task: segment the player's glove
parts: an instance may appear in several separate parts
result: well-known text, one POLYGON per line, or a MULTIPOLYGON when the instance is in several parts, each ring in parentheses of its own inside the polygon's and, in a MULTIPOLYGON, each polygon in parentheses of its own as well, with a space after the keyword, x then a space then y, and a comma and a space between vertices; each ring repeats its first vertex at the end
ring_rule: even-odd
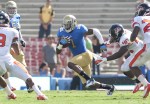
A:
POLYGON ((101 53, 105 51, 107 51, 107 47, 106 44, 101 44, 100 47, 100 51, 101 53))
POLYGON ((71 40, 69 39, 72 37, 67 36, 66 37, 62 37, 60 41, 60 44, 63 45, 69 44, 71 40))
POLYGON ((22 39, 20 39, 20 42, 23 47, 27 46, 26 45, 26 42, 22 39))
POLYGON ((99 65, 104 62, 108 60, 106 59, 108 58, 104 57, 99 56, 96 60, 95 58, 95 64, 98 65, 99 65))

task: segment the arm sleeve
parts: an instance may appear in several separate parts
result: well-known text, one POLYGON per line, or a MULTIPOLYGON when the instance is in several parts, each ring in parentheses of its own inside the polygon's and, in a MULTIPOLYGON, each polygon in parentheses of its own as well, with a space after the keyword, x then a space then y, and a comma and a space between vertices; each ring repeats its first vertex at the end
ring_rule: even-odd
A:
POLYGON ((140 27, 138 26, 140 26, 139 19, 141 17, 137 16, 139 17, 135 17, 133 20, 132 27, 133 28, 136 26, 140 27))
POLYGON ((93 33, 97 38, 98 39, 100 44, 104 44, 104 40, 101 33, 98 29, 94 28, 93 29, 93 33))

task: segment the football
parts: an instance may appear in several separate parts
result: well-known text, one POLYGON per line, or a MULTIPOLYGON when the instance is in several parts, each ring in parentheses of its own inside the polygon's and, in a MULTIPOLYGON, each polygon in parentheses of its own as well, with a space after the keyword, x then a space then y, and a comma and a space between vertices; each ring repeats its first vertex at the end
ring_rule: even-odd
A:
POLYGON ((66 43, 68 44, 63 45, 63 48, 65 48, 69 46, 70 44, 71 43, 66 43))

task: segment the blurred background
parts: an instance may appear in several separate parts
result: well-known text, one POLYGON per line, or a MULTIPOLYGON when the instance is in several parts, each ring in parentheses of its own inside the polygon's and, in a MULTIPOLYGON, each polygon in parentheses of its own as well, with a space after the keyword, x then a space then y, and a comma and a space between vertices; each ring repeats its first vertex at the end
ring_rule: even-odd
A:
MULTIPOLYGON (((51 26, 52 26, 50 35, 54 37, 53 43, 57 43, 56 35, 58 30, 62 25, 62 20, 65 15, 70 14, 75 15, 77 19, 79 24, 83 24, 89 28, 98 28, 101 32, 105 40, 107 40, 109 34, 108 31, 111 25, 115 23, 119 23, 123 25, 126 29, 132 30, 131 26, 131 22, 133 18, 135 11, 135 9, 136 5, 141 1, 139 0, 50 0, 52 5, 53 9, 55 12, 51 26)), ((40 8, 41 6, 45 5, 45 4, 47 0, 13 0, 17 3, 18 9, 17 7, 18 12, 21 16, 21 27, 22 35, 25 40, 27 44, 25 48, 22 48, 25 55, 26 62, 30 73, 33 76, 40 76, 39 68, 40 66, 43 62, 43 48, 47 43, 47 42, 46 38, 38 38, 40 22, 39 16, 40 8)), ((134 83, 123 75, 122 74, 120 70, 120 65, 122 64, 123 58, 120 58, 120 59, 112 61, 105 63, 98 67, 91 63, 93 67, 92 72, 93 70, 93 77, 95 77, 97 81, 98 80, 105 82, 103 83, 116 84, 122 84, 120 85, 127 84, 132 84, 134 83)), ((59 57, 61 61, 62 59, 61 67, 65 69, 65 78, 70 78, 64 80, 68 80, 69 85, 67 86, 70 86, 72 80, 73 74, 73 73, 67 66, 67 62, 71 56, 71 55, 67 48, 66 48, 59 57)), ((117 44, 113 44, 109 46, 108 47, 108 52, 105 53, 105 55, 110 55, 118 50, 118 48, 119 48, 117 44)), ((58 80, 59 79, 55 78, 51 80, 53 87, 52 85, 51 89, 57 89, 58 80)), ((5 11, 5 3, 9 0, 0 0, 1 9, 5 11)), ((53 74, 50 72, 48 72, 47 77, 51 76, 53 74)), ((81 89, 81 85, 80 88, 78 89, 81 89)), ((62 81, 59 82, 62 83, 62 81)), ((60 79, 61 80, 64 78, 60 79)))

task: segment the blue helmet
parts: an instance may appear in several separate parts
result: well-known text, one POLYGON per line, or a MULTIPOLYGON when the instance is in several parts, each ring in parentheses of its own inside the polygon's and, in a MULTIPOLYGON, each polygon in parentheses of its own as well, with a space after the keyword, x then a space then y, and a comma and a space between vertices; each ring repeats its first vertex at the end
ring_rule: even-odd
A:
POLYGON ((137 6, 137 10, 135 14, 135 16, 142 16, 149 12, 150 12, 150 8, 148 4, 144 3, 142 3, 137 6))
POLYGON ((110 27, 109 31, 110 35, 111 36, 113 40, 111 41, 115 42, 119 42, 120 38, 124 32, 124 29, 122 25, 120 24, 114 24, 110 27))
POLYGON ((8 24, 10 20, 8 14, 2 11, 0 11, 0 24, 8 24))

